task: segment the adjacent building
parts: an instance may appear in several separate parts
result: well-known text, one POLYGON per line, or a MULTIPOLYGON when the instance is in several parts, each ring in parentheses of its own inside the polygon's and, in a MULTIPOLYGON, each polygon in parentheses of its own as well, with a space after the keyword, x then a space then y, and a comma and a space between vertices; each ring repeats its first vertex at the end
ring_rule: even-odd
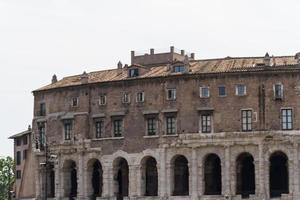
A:
MULTIPOLYGON (((21 199, 27 196, 20 191, 26 191, 35 199, 63 199, 190 199, 213 200, 230 199, 234 200, 247 199, 257 200, 278 199, 300 199, 299 149, 300 137, 300 53, 292 56, 271 56, 267 55, 260 57, 230 57, 215 59, 195 59, 195 55, 171 47, 168 52, 157 52, 153 49, 146 53, 131 52, 131 65, 123 65, 119 62, 115 69, 85 73, 60 79, 53 75, 51 84, 34 91, 34 116, 31 129, 27 134, 31 143, 30 155, 31 167, 16 167, 31 176, 21 176, 21 184, 17 184, 17 197, 21 199)), ((16 146, 16 159, 19 151, 16 146)), ((16 142, 20 137, 14 136, 16 142)))

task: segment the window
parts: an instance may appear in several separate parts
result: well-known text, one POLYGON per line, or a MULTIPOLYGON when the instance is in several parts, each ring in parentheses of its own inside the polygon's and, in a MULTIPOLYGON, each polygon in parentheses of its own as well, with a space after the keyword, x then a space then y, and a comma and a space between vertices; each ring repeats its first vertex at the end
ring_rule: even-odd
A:
POLYGON ((45 122, 40 122, 42 123, 38 123, 38 127, 39 139, 40 149, 43 150, 45 146, 45 141, 46 143, 45 138, 45 122))
POLYGON ((274 87, 274 96, 275 100, 282 100, 283 98, 283 85, 279 83, 280 84, 275 84, 274 87))
POLYGON ((149 117, 151 118, 147 118, 147 135, 152 136, 152 135, 156 135, 156 118, 154 117, 149 117))
POLYGON ((139 92, 138 94, 137 92, 136 101, 139 102, 144 102, 144 92, 139 92))
POLYGON ((72 120, 64 120, 64 139, 67 140, 71 140, 72 130, 73 126, 72 128, 73 125, 72 120))
POLYGON ((16 142, 16 146, 20 146, 21 144, 21 139, 20 138, 16 138, 15 140, 16 142))
POLYGON ((135 77, 139 76, 139 70, 135 68, 136 69, 129 69, 129 77, 135 77))
POLYGON ((44 103, 40 103, 40 108, 39 115, 42 116, 46 116, 46 104, 44 103))
POLYGON ((122 102, 125 103, 130 103, 130 94, 128 93, 124 93, 123 95, 122 102))
POLYGON ((201 87, 200 88, 200 97, 203 98, 208 98, 210 94, 209 93, 209 87, 205 86, 201 87))
POLYGON ((211 133, 212 131, 212 119, 211 114, 202 114, 201 117, 201 132, 204 133, 211 133))
POLYGON ((23 136, 23 145, 27 145, 28 141, 27 135, 23 136))
POLYGON ((167 116, 166 119, 166 133, 167 135, 171 135, 176 134, 176 120, 175 116, 167 116))
POLYGON ((20 165, 21 163, 21 152, 19 151, 17 151, 16 158, 16 165, 20 165))
POLYGON ((16 170, 16 177, 17 179, 21 179, 21 170, 16 170))
POLYGON ((292 130, 293 128, 293 114, 292 109, 282 109, 281 112, 281 116, 282 130, 292 130))
POLYGON ((79 100, 78 99, 77 97, 73 98, 72 99, 72 107, 77 107, 78 105, 79 100))
POLYGON ((237 85, 236 86, 236 95, 238 96, 242 96, 246 95, 246 86, 241 84, 237 85))
POLYGON ((26 160, 27 156, 27 150, 24 150, 23 153, 23 160, 26 160))
POLYGON ((101 138, 103 136, 104 122, 103 120, 97 119, 95 122, 95 137, 97 138, 101 138))
POLYGON ((244 110, 240 111, 243 113, 241 113, 242 117, 242 131, 251 131, 252 129, 252 110, 244 110))
POLYGON ((116 119, 114 120, 113 121, 113 131, 114 137, 122 137, 122 120, 120 119, 116 119))
POLYGON ((224 86, 219 86, 218 89, 220 98, 221 97, 227 96, 226 95, 226 87, 224 86))
POLYGON ((175 73, 180 72, 184 72, 185 71, 185 67, 183 66, 179 66, 181 65, 177 66, 174 66, 174 71, 175 73))
POLYGON ((106 105, 106 95, 100 95, 99 104, 100 105, 106 105))
POLYGON ((167 100, 176 100, 176 89, 167 89, 167 100))

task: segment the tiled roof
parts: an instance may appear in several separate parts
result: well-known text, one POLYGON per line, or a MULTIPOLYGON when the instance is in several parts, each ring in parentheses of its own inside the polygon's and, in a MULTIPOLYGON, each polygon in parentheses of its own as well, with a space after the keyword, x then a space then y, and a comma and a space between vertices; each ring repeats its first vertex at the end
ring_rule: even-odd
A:
POLYGON ((20 133, 10 136, 9 139, 13 139, 26 135, 31 133, 33 131, 29 130, 25 130, 27 131, 24 131, 20 133))
MULTIPOLYGON (((218 73, 239 72, 252 71, 256 71, 265 69, 264 62, 264 57, 253 57, 237 58, 228 57, 220 59, 194 60, 189 62, 190 65, 189 70, 189 74, 199 74, 218 73)), ((121 69, 116 69, 100 71, 92 72, 88 73, 88 83, 97 83, 113 81, 119 81, 129 79, 133 79, 127 77, 127 71, 126 67, 121 69)), ((297 59, 293 56, 281 56, 279 57, 270 57, 270 66, 267 68, 272 70, 294 67, 296 65, 300 66, 297 59)), ((144 73, 136 78, 139 79, 144 78, 159 77, 179 75, 175 73, 170 73, 169 67, 168 63, 155 66, 151 67, 144 73)), ((82 84, 81 75, 72 76, 66 77, 54 83, 41 88, 34 91, 39 91, 52 89, 57 88, 73 86, 77 86, 82 84)))

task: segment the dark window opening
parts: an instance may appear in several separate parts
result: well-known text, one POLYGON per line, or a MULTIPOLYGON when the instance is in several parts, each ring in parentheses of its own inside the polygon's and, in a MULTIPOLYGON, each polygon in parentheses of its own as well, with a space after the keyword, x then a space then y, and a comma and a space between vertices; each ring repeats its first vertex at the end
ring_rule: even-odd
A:
POLYGON ((176 134, 176 120, 175 116, 167 116, 166 119, 166 131, 167 135, 172 135, 176 134))
POLYGON ((211 133, 212 129, 211 120, 211 115, 209 114, 202 114, 201 117, 201 132, 204 133, 211 133))
POLYGON ((185 196, 189 195, 189 175, 188 160, 183 156, 179 156, 175 159, 174 164, 174 186, 173 195, 176 196, 185 196))
POLYGON ((15 141, 16 142, 16 146, 20 146, 21 144, 21 139, 20 138, 16 138, 15 141))
POLYGON ((205 190, 204 194, 207 195, 221 195, 221 189, 222 185, 221 178, 221 162, 219 157, 215 154, 211 154, 206 157, 204 165, 204 176, 205 186, 205 190))
POLYGON ((252 110, 244 110, 240 111, 243 113, 241 113, 242 117, 242 131, 251 131, 252 129, 252 110))
POLYGON ((158 179, 157 164, 156 160, 154 158, 150 157, 151 158, 148 158, 145 164, 145 179, 146 184, 145 191, 145 196, 157 196, 158 194, 158 179))
POLYGON ((292 130, 293 128, 293 114, 292 109, 282 109, 281 112, 281 116, 282 130, 292 130))
POLYGON ((23 135, 23 145, 27 145, 28 143, 28 139, 26 134, 24 137, 23 135))
POLYGON ((51 164, 48 168, 48 174, 47 174, 48 176, 47 181, 48 179, 47 184, 47 193, 49 198, 54 198, 55 196, 55 173, 54 166, 51 164))
POLYGON ((185 66, 179 65, 178 66, 174 66, 174 72, 176 73, 181 72, 185 72, 185 66))
POLYGON ((21 179, 21 170, 16 170, 16 179, 21 179))
POLYGON ((270 189, 270 196, 271 198, 275 197, 279 197, 283 194, 288 194, 289 192, 289 187, 288 168, 288 159, 286 155, 284 153, 280 152, 276 152, 271 155, 270 160, 270 174, 269 179, 270 185, 269 183, 270 189))
POLYGON ((152 135, 156 135, 156 118, 152 117, 151 118, 147 118, 147 135, 152 136, 152 135))
POLYGON ((20 165, 21 163, 21 152, 19 151, 17 151, 16 158, 16 165, 20 165))
POLYGON ((122 137, 122 120, 120 119, 116 119, 114 120, 113 121, 113 129, 114 137, 122 137))
POLYGON ((236 174, 237 181, 236 188, 237 194, 242 196, 242 198, 249 198, 250 194, 255 194, 255 166, 253 162, 254 160, 252 156, 248 153, 243 153, 238 157, 236 166, 236 170, 237 176, 236 174))
POLYGON ((75 161, 73 164, 72 162, 71 169, 70 178, 71 182, 70 195, 68 196, 73 197, 77 197, 77 173, 75 161))
POLYGON ((283 85, 281 84, 275 84, 274 87, 274 94, 275 100, 279 100, 283 99, 283 85))
POLYGON ((226 90, 225 86, 219 86, 218 88, 219 94, 219 96, 224 97, 222 96, 226 96, 226 90))
POLYGON ((45 142, 45 122, 40 122, 42 123, 38 123, 38 127, 39 139, 39 148, 40 150, 44 150, 46 140, 45 142))
POLYGON ((101 197, 102 195, 103 178, 103 174, 102 167, 99 161, 96 161, 93 166, 92 179, 93 195, 94 199, 96 197, 101 197))
POLYGON ((103 120, 96 120, 95 123, 95 134, 96 138, 101 138, 103 136, 104 122, 103 120))
POLYGON ((139 76, 139 70, 135 68, 136 69, 130 69, 129 72, 129 77, 135 77, 139 76))
POLYGON ((167 89, 167 100, 176 100, 176 89, 167 89))
POLYGON ((64 120, 64 132, 65 140, 71 140, 72 131, 73 127, 72 127, 73 125, 72 120, 64 120))
POLYGON ((115 179, 117 183, 117 200, 123 200, 123 198, 128 196, 129 182, 129 169, 127 161, 123 158, 120 158, 116 164, 114 171, 115 171, 115 179))
POLYGON ((46 116, 46 104, 44 103, 40 103, 39 117, 40 116, 46 116))
POLYGON ((72 98, 72 105, 73 107, 77 107, 78 105, 79 100, 78 97, 74 97, 76 98, 72 98))

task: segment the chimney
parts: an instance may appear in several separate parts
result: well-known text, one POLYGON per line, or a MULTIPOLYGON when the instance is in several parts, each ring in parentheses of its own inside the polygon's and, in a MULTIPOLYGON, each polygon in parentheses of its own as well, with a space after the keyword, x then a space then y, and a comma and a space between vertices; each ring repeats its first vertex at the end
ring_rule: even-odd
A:
POLYGON ((81 78, 81 83, 83 84, 87 84, 88 82, 88 74, 84 71, 80 78, 81 78))
POLYGON ((131 51, 131 64, 133 64, 134 63, 135 51, 131 51))
POLYGON ((119 69, 122 69, 122 64, 120 60, 117 65, 118 70, 119 69))
POLYGON ((150 50, 150 55, 154 55, 154 49, 152 47, 150 50))
POLYGON ((170 53, 174 53, 174 46, 171 46, 170 49, 170 53))
POLYGON ((181 50, 181 55, 184 56, 185 55, 185 51, 183 50, 181 50))
POLYGON ((271 60, 269 55, 270 54, 266 53, 263 61, 265 66, 270 66, 270 60, 271 60))
POLYGON ((52 84, 53 84, 57 82, 57 76, 54 74, 52 77, 52 82, 51 80, 52 84))
POLYGON ((195 53, 191 53, 191 59, 194 60, 195 58, 195 53))

